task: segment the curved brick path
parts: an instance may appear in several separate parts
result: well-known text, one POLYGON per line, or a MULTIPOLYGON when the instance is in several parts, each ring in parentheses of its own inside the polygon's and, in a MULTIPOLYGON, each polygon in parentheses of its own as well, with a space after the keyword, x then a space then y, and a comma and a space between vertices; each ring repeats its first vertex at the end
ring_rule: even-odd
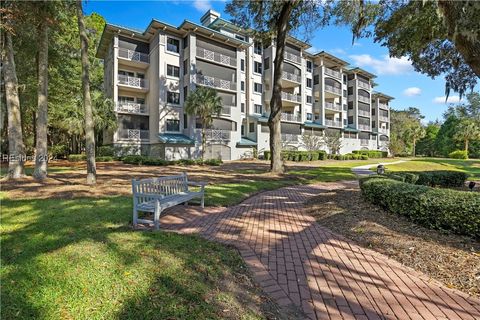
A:
POLYGON ((304 201, 320 192, 345 187, 348 182, 286 187, 253 196, 237 206, 226 208, 205 208, 176 206, 161 218, 161 228, 184 233, 199 233, 206 238, 236 246, 252 271, 255 279, 265 291, 283 307, 302 308, 304 315, 298 318, 328 319, 480 319, 480 301, 460 292, 446 288, 422 275, 382 255, 358 246, 320 226, 312 217, 303 213, 302 206, 304 201))

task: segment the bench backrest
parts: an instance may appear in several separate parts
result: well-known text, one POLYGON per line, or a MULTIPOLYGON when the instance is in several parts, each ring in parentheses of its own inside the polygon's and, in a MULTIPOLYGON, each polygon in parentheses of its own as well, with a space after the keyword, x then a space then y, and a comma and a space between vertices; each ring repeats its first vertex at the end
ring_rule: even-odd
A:
POLYGON ((132 190, 134 195, 139 193, 152 194, 159 194, 165 196, 173 195, 179 193, 188 191, 188 181, 186 173, 181 175, 169 176, 137 180, 132 180, 132 190))

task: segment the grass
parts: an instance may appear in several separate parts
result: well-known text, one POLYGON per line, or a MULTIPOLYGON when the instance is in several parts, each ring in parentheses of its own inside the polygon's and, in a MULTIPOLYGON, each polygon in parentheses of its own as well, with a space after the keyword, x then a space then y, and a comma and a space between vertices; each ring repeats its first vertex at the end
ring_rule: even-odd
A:
POLYGON ((465 172, 469 174, 471 178, 480 179, 480 160, 463 160, 451 159, 429 158, 419 158, 413 160, 393 165, 387 166, 387 170, 392 172, 399 171, 426 171, 447 170, 460 171, 465 172))
POLYGON ((249 288, 248 298, 253 301, 240 301, 235 293, 248 290, 237 280, 245 278, 245 266, 236 251, 194 236, 186 236, 163 232, 134 232, 128 225, 131 218, 131 197, 109 197, 98 199, 88 198, 68 200, 62 199, 40 199, 20 200, 2 199, 1 249, 1 319, 8 319, 213 319, 232 318, 253 319, 262 318, 262 313, 251 305, 259 305, 260 298, 256 292, 249 288), (224 283, 234 284, 235 290, 224 283))
MULTIPOLYGON (((48 170, 49 172, 53 172, 66 173, 78 170, 78 169, 70 167, 65 167, 56 166, 52 167, 49 167, 48 170)), ((0 168, 0 178, 5 177, 8 171, 8 167, 7 166, 3 166, 1 167, 0 168)), ((34 169, 33 167, 26 167, 25 170, 25 174, 30 177, 33 173, 34 169)))

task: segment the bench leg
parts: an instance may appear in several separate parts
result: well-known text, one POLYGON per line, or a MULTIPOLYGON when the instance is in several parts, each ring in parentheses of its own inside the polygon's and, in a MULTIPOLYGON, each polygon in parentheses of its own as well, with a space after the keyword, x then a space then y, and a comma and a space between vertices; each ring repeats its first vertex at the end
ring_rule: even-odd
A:
POLYGON ((160 224, 160 220, 159 222, 161 210, 159 202, 157 200, 154 213, 154 224, 155 230, 159 230, 160 224))
POLYGON ((134 227, 136 227, 138 223, 138 211, 136 207, 137 206, 134 206, 133 211, 133 223, 134 227))
POLYGON ((202 194, 201 203, 201 207, 204 208, 204 194, 202 194))

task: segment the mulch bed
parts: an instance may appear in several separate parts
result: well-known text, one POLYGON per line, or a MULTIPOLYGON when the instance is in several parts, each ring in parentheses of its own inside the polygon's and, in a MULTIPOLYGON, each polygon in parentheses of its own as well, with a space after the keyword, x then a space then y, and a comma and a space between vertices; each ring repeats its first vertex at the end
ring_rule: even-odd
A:
POLYGON ((429 229, 419 226, 403 217, 385 211, 363 200, 359 188, 323 193, 307 201, 307 212, 316 218, 320 224, 354 241, 360 245, 385 254, 405 265, 423 273, 443 283, 450 288, 455 288, 474 296, 480 296, 480 242, 470 238, 429 229))

